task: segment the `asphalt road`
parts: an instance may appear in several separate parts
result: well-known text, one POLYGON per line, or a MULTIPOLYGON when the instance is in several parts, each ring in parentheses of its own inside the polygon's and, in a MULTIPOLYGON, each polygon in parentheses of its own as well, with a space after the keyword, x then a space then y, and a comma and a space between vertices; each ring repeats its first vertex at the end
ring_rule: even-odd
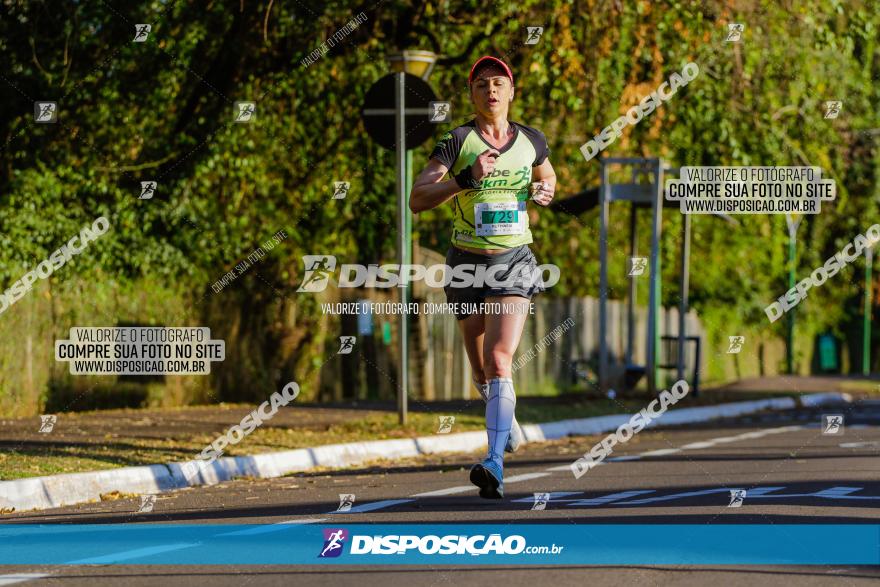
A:
MULTIPOLYGON (((527 446, 507 461, 505 478, 506 498, 501 501, 482 501, 467 480, 467 470, 478 455, 446 455, 335 472, 305 474, 270 480, 241 479, 210 487, 184 490, 157 496, 151 512, 137 512, 143 501, 137 497, 2 517, 5 523, 51 524, 162 523, 288 524, 419 523, 492 523, 494 528, 511 523, 606 524, 765 524, 880 523, 880 402, 865 401, 838 409, 802 409, 659 431, 644 431, 615 450, 610 460, 576 480, 567 466, 600 438, 580 437, 527 446), (842 434, 822 434, 822 414, 844 413, 842 434), (747 490, 741 507, 730 507, 732 488, 747 490), (535 493, 551 493, 546 509, 534 509, 535 493), (355 495, 350 512, 337 512, 344 494, 355 495)), ((168 585, 209 583, 213 585, 361 585, 367 582, 384 585, 457 585, 503 581, 504 587, 550 582, 557 585, 703 585, 721 580, 726 585, 867 583, 880 578, 879 568, 862 566, 698 566, 510 566, 474 567, 424 566, 415 567, 293 566, 188 566, 107 564, 79 566, 7 566, 0 569, 0 586, 21 580, 26 585, 168 585)), ((125 545, 107 543, 107 554, 125 552, 125 545)))

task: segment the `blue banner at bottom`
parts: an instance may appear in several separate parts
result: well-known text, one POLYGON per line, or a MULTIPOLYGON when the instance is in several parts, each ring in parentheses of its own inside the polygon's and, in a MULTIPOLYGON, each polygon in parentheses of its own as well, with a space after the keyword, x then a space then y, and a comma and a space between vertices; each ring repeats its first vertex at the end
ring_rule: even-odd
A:
POLYGON ((0 525, 0 564, 12 565, 162 564, 169 565, 310 565, 333 564, 364 565, 533 565, 880 565, 880 525, 590 525, 474 524, 316 525, 291 523, 264 525, 168 524, 74 525, 0 525))

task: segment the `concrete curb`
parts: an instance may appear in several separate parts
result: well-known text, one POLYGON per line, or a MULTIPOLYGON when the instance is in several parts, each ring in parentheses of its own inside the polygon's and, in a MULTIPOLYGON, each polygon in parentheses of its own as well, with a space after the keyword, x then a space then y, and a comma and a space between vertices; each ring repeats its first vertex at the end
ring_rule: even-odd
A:
MULTIPOLYGON (((224 457, 205 467, 189 480, 184 475, 181 463, 128 467, 103 471, 65 474, 0 482, 0 509, 20 511, 51 508, 99 500, 101 495, 115 491, 140 494, 154 494, 189 487, 216 484, 237 477, 273 478, 318 467, 342 467, 356 465, 377 459, 391 459, 429 454, 478 451, 486 447, 486 433, 475 431, 415 438, 347 443, 237 457, 224 457)), ((780 410, 852 402, 849 394, 831 393, 818 393, 801 396, 796 400, 788 397, 670 410, 659 419, 652 422, 650 427, 665 426, 699 422, 751 413, 767 409, 780 410)), ((606 416, 522 425, 526 442, 537 442, 575 435, 595 435, 611 431, 630 419, 631 413, 606 416)))

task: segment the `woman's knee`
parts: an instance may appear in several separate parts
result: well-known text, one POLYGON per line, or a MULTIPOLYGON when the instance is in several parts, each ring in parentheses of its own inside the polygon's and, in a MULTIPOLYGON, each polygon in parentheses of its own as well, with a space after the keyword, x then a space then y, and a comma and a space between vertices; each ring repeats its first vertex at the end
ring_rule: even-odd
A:
POLYGON ((511 377, 512 353, 502 348, 495 348, 486 353, 484 357, 484 373, 486 378, 490 379, 498 377, 511 377))

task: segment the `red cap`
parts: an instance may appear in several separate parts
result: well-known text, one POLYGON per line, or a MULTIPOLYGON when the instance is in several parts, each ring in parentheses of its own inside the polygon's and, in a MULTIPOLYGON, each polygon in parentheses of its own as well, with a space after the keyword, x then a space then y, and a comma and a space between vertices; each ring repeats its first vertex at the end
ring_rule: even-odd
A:
POLYGON ((510 79, 513 85, 513 75, 511 70, 505 62, 498 58, 490 56, 483 56, 474 63, 469 76, 468 83, 471 84, 473 80, 475 72, 479 69, 490 64, 495 64, 502 68, 510 79))

